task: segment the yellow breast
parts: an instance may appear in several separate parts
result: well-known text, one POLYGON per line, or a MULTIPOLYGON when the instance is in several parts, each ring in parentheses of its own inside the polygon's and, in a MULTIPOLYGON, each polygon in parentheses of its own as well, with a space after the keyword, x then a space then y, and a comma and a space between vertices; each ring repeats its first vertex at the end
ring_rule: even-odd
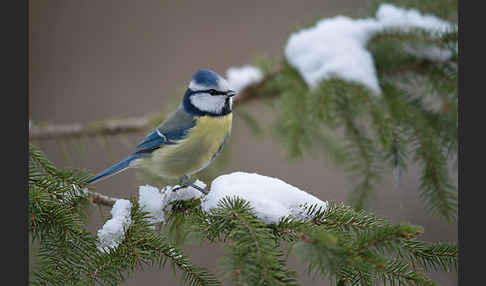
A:
POLYGON ((157 175, 168 178, 179 178, 185 175, 191 175, 201 170, 207 166, 225 140, 231 134, 232 120, 232 113, 225 116, 215 117, 206 116, 198 117, 196 124, 189 132, 188 136, 184 139, 177 142, 177 144, 164 146, 154 152, 149 164, 149 169, 157 175))

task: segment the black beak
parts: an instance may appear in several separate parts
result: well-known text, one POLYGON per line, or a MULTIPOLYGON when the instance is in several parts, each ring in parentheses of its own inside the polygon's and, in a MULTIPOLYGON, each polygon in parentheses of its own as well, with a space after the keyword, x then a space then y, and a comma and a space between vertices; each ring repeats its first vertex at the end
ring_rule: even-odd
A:
POLYGON ((227 90, 226 96, 228 97, 232 97, 236 95, 238 93, 234 92, 236 91, 230 90, 228 92, 227 90))

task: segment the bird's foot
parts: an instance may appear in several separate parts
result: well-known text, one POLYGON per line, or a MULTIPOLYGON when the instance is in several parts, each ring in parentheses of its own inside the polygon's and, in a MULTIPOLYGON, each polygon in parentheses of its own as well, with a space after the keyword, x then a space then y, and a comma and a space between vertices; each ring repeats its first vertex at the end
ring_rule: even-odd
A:
POLYGON ((180 189, 185 188, 190 186, 206 195, 208 194, 208 191, 203 188, 200 187, 191 182, 187 176, 184 176, 184 177, 180 179, 180 183, 182 185, 171 190, 174 192, 180 189))

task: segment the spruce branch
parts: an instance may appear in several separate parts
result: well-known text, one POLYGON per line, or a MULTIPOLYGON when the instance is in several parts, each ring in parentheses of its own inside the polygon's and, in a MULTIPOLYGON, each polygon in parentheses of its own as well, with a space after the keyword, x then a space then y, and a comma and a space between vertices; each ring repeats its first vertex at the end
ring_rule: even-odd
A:
POLYGON ((225 259, 227 266, 227 272, 232 274, 233 281, 238 285, 295 285, 295 272, 287 269, 283 259, 284 255, 276 247, 275 241, 271 230, 264 224, 253 216, 250 206, 247 202, 238 198, 225 198, 220 200, 216 209, 211 209, 210 213, 206 214, 199 212, 199 230, 207 233, 207 239, 212 240, 218 238, 224 241, 231 241, 228 243, 229 253, 225 254, 225 259))
MULTIPOLYGON (((344 285, 352 284, 373 285, 380 280, 387 283, 426 285, 436 285, 422 273, 442 264, 442 271, 453 271, 457 260, 457 246, 445 244, 431 245, 415 240, 423 231, 421 227, 405 224, 395 224, 363 210, 359 211, 343 204, 330 202, 326 209, 322 209, 315 205, 306 207, 304 220, 284 216, 278 224, 263 225, 270 233, 275 244, 281 246, 282 241, 290 244, 291 253, 297 255, 307 263, 307 273, 321 275, 325 277, 335 277, 336 281, 344 285)), ((220 202, 220 206, 207 213, 196 209, 192 211, 186 210, 180 213, 188 216, 186 227, 192 225, 192 231, 200 233, 203 239, 230 243, 230 256, 226 256, 226 264, 231 266, 228 271, 233 274, 233 279, 239 283, 253 278, 246 276, 242 266, 242 249, 238 248, 238 242, 231 236, 234 232, 245 236, 253 248, 253 253, 258 254, 264 247, 257 243, 259 235, 250 227, 251 223, 241 221, 240 212, 248 206, 246 202, 235 199, 231 211, 222 209, 229 198, 220 202), (245 229, 242 233, 236 231, 241 228, 245 229)), ((261 266, 253 271, 261 271, 265 269, 261 266)), ((257 255, 253 261, 262 262, 257 255)), ((248 255, 249 250, 245 250, 243 254, 248 255)))
POLYGON ((379 267, 380 271, 379 276, 382 282, 385 283, 392 281, 400 285, 413 285, 434 286, 438 286, 438 284, 425 276, 422 273, 415 271, 411 268, 409 263, 405 263, 400 261, 394 260, 389 259, 383 268, 379 267))
POLYGON ((381 280, 386 284, 390 283, 422 285, 437 285, 421 272, 439 269, 443 271, 452 271, 457 263, 457 246, 445 244, 432 245, 415 240, 422 231, 421 227, 404 224, 394 224, 364 211, 357 211, 350 207, 341 204, 331 203, 326 210, 317 209, 316 206, 309 206, 306 212, 308 219, 297 224, 288 222, 284 224, 285 229, 294 226, 302 232, 292 238, 298 242, 294 246, 293 251, 307 263, 309 273, 316 272, 326 276, 335 276, 338 284, 346 285, 375 285, 377 280, 381 280))
POLYGON ((436 32, 432 32, 422 29, 413 29, 404 31, 397 29, 388 29, 374 35, 370 42, 374 43, 378 43, 384 41, 388 41, 393 40, 399 42, 417 42, 437 45, 438 46, 447 48, 451 47, 450 43, 454 43, 458 41, 458 32, 457 27, 452 28, 448 31, 438 33, 436 32))
POLYGON ((66 196, 73 196, 73 193, 80 192, 87 194, 86 198, 93 203, 99 204, 107 206, 112 206, 118 198, 110 197, 100 193, 89 191, 86 187, 86 183, 91 176, 86 172, 78 170, 65 171, 61 171, 55 168, 53 164, 45 157, 44 153, 32 144, 29 145, 29 183, 38 187, 50 193, 60 199, 64 198, 66 196))
POLYGON ((454 187, 450 182, 450 178, 447 163, 446 151, 440 139, 444 133, 440 128, 433 128, 432 124, 439 121, 434 121, 435 116, 429 116, 430 112, 425 110, 423 102, 418 98, 414 98, 388 83, 384 85, 384 95, 391 112, 398 122, 411 133, 410 143, 414 147, 414 159, 422 164, 422 171, 420 191, 427 207, 434 212, 449 220, 455 219, 457 212, 457 194, 454 187))
POLYGON ((403 243, 403 248, 400 249, 398 255, 410 261, 415 267, 420 266, 426 271, 457 271, 458 263, 458 248, 457 244, 435 243, 430 243, 414 240, 408 240, 403 243))
POLYGON ((164 267, 168 262, 173 269, 178 269, 182 274, 182 281, 189 285, 213 286, 222 285, 216 278, 205 269, 193 265, 180 249, 170 244, 167 237, 160 233, 154 232, 152 228, 153 224, 149 222, 150 216, 145 212, 141 210, 137 201, 132 198, 131 218, 132 222, 125 234, 123 241, 114 249, 106 255, 102 257, 102 261, 96 271, 99 280, 106 280, 115 268, 117 273, 121 273, 127 271, 131 272, 135 270, 137 266, 147 265, 164 267))
MULTIPOLYGON (((171 209, 174 214, 168 218, 174 223, 181 222, 188 231, 212 242, 226 243, 225 269, 237 285, 295 285, 296 273, 286 267, 286 256, 282 249, 285 243, 289 244, 290 253, 296 254, 306 262, 309 272, 335 279, 341 285, 355 284, 372 285, 381 280, 385 283, 435 285, 422 272, 430 270, 457 271, 457 245, 433 244, 417 241, 423 228, 406 224, 395 224, 362 210, 357 211, 347 205, 330 202, 325 210, 317 205, 306 206, 305 215, 300 219, 285 217, 277 224, 265 224, 254 215, 249 202, 236 198, 226 197, 219 201, 218 206, 206 212, 199 208, 200 200, 180 201, 174 203, 171 209)), ((29 187, 29 196, 31 219, 30 229, 33 239, 40 242, 38 257, 40 264, 33 272, 32 285, 93 285, 117 285, 125 279, 125 275, 144 265, 157 265, 163 268, 167 263, 182 274, 182 280, 189 285, 220 285, 219 281, 206 270, 192 265, 188 259, 169 239, 164 232, 154 231, 149 214, 141 210, 136 199, 131 199, 130 224, 118 245, 103 252, 99 251, 96 237, 86 231, 77 203, 81 201, 89 202, 89 192, 80 192, 76 185, 81 181, 75 176, 65 177, 65 173, 56 169, 35 147, 31 146, 31 160, 38 165, 33 164, 29 187), (55 190, 43 188, 41 176, 56 178, 56 174, 61 174, 61 181, 69 182, 73 192, 70 196, 57 197, 55 190)))
POLYGON ((39 263, 33 270, 31 284, 37 285, 116 285, 125 280, 125 273, 133 272, 137 267, 149 264, 163 266, 168 262, 182 273, 182 280, 188 285, 221 285, 216 278, 204 269, 191 264, 181 251, 170 244, 167 238, 153 231, 152 226, 149 222, 147 213, 141 211, 136 201, 132 200, 131 223, 122 242, 116 249, 112 249, 105 253, 99 250, 96 237, 86 230, 83 213, 84 207, 89 206, 91 201, 97 201, 111 204, 115 199, 96 193, 82 190, 88 177, 83 171, 63 171, 56 169, 40 150, 31 144, 29 158, 29 231, 32 235, 32 239, 38 241, 40 246, 37 255, 39 263))

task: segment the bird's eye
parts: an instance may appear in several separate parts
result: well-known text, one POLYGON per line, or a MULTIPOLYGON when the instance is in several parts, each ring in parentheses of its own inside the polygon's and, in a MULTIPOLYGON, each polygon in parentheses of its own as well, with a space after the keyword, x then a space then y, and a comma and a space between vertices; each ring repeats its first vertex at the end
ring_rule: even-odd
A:
POLYGON ((213 89, 210 89, 209 92, 211 95, 215 95, 219 93, 215 90, 213 89))

